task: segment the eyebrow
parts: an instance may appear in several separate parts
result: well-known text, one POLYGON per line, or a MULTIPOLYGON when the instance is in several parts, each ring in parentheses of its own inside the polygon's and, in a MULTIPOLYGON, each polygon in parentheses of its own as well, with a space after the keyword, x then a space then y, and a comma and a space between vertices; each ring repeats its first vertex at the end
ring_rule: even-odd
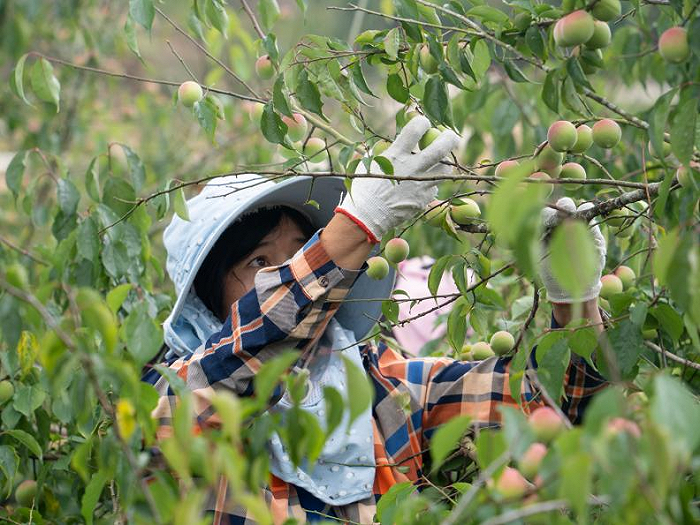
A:
MULTIPOLYGON (((260 248, 268 246, 272 244, 272 242, 270 241, 261 241, 251 253, 253 253, 259 249, 260 248)), ((307 239, 303 237, 299 237, 295 240, 303 245, 307 242, 307 239)))

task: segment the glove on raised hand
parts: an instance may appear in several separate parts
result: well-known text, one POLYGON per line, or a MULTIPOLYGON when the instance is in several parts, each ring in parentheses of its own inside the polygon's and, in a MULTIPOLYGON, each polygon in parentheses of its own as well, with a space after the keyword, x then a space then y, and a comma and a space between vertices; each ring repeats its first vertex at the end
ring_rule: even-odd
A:
MULTIPOLYGON (((590 227, 596 251, 595 262, 595 280, 589 283, 585 283, 584 291, 581 297, 573 297, 558 284, 551 271, 549 263, 549 257, 544 258, 540 267, 540 276, 546 288, 549 300, 555 303, 570 303, 590 300, 597 297, 601 288, 600 277, 606 261, 606 242, 598 225, 590 227)), ((548 228, 558 223, 564 216, 560 211, 547 207, 542 210, 541 215, 544 227, 548 228)), ((556 206, 572 213, 585 210, 594 206, 589 202, 580 205, 577 209, 572 199, 565 197, 557 201, 556 206)), ((597 220, 593 219, 591 224, 597 220)))
MULTIPOLYGON (((436 180, 423 181, 406 180, 397 182, 387 179, 358 177, 353 179, 350 193, 344 197, 336 211, 349 217, 365 231, 372 242, 378 242, 386 232, 423 211, 436 195, 436 180)), ((396 176, 427 176, 432 177, 450 172, 451 167, 439 163, 458 143, 458 136, 451 130, 445 131, 426 148, 415 154, 411 153, 423 135, 431 126, 427 118, 420 116, 409 121, 390 147, 381 155, 391 161, 396 176)), ((374 161, 369 169, 371 173, 381 173, 380 167, 374 161)), ((356 174, 368 174, 363 163, 359 163, 356 174)))

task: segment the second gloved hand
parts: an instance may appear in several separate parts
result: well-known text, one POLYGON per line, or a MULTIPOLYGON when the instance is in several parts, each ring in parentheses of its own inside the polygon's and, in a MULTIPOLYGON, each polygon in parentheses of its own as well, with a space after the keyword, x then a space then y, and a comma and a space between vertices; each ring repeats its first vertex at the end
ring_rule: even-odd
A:
MULTIPOLYGON (((436 180, 408 180, 397 182, 387 179, 358 177, 353 179, 350 194, 345 196, 336 211, 349 217, 365 231, 371 241, 378 242, 386 232, 423 211, 436 196, 436 180)), ((411 153, 423 135, 431 126, 427 118, 420 116, 410 121, 382 156, 391 161, 396 176, 432 177, 449 172, 451 167, 438 163, 444 158, 458 145, 459 138, 452 130, 445 131, 425 149, 415 154, 411 153)), ((377 163, 372 163, 369 172, 379 174, 381 170, 377 163)), ((367 173, 364 164, 360 163, 356 174, 367 173)))
MULTIPOLYGON (((548 256, 543 259, 540 269, 540 276, 547 291, 548 299, 555 303, 563 303, 584 302, 594 299, 598 296, 601 287, 600 278, 606 262, 606 256, 607 250, 605 240, 597 224, 590 228, 596 252, 594 257, 595 265, 595 277, 589 282, 583 284, 583 292, 581 297, 572 297, 570 293, 562 288, 552 273, 548 256)), ((541 215, 544 228, 555 226, 565 215, 554 209, 548 207, 543 209, 541 215)), ((556 203, 557 207, 572 213, 593 207, 593 204, 589 202, 582 204, 577 208, 572 198, 565 197, 560 199, 556 203)), ((591 220, 592 224, 596 219, 591 220)))

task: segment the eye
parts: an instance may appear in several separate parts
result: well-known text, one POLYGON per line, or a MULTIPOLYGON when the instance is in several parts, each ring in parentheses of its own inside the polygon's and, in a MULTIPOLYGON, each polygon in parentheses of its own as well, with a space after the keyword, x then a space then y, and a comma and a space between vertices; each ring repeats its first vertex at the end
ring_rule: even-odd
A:
POLYGON ((265 256, 258 256, 254 258, 249 262, 249 266, 254 267, 260 268, 269 266, 271 265, 265 256))

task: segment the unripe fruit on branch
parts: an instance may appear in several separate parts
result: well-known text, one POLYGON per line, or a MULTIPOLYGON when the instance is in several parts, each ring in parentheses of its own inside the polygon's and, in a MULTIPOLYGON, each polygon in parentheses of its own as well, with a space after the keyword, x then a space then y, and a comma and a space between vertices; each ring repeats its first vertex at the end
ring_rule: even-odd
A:
POLYGON ((374 144, 372 150, 372 154, 375 156, 381 156, 388 148, 391 144, 386 141, 382 140, 374 144))
POLYGON ((547 144, 538 155, 535 160, 536 167, 542 171, 546 171, 551 175, 553 175, 549 171, 560 167, 563 161, 564 155, 561 153, 555 151, 547 144))
POLYGON ((571 13, 558 20, 554 27, 553 34, 556 45, 563 47, 570 47, 586 43, 592 37, 594 30, 594 23, 593 19, 589 13, 583 10, 579 10, 571 13))
POLYGON ((598 0, 593 7, 591 12, 596 19, 601 21, 608 22, 619 17, 621 14, 621 5, 619 0, 598 0))
POLYGON ((621 128, 616 122, 610 119, 603 119, 593 124, 592 133, 593 141, 599 146, 605 148, 611 148, 618 144, 621 138, 621 128))
POLYGON ((522 497, 528 490, 529 484, 519 471, 511 467, 506 467, 498 479, 495 484, 495 489, 503 498, 510 499, 514 499, 522 497))
POLYGON ((431 74, 435 73, 438 68, 438 63, 436 59, 430 54, 430 50, 428 44, 424 44, 421 48, 419 52, 419 58, 420 64, 422 68, 426 73, 431 74))
POLYGON ((307 122, 304 116, 298 113, 293 113, 293 118, 286 116, 282 116, 282 121, 287 125, 288 129, 287 134, 290 140, 294 142, 302 140, 305 136, 307 131, 307 122))
POLYGON ((656 340, 658 337, 658 333, 656 329, 650 328, 652 329, 643 329, 642 332, 642 336, 644 340, 656 340))
POLYGON ((583 153, 589 149, 593 142, 592 131, 590 127, 585 124, 581 124, 576 128, 577 138, 574 146, 569 150, 573 153, 579 154, 583 153))
MULTIPOLYGON (((570 162, 563 165, 561 170, 560 177, 565 179, 569 178, 574 179, 579 179, 586 180, 586 172, 584 168, 579 164, 574 162, 570 162)), ((581 187, 583 185, 566 184, 567 189, 576 189, 581 187)))
POLYGON ((530 26, 532 21, 532 15, 528 12, 521 12, 516 15, 513 21, 513 26, 520 31, 524 31, 530 26))
POLYGON ((565 429, 565 424, 561 417, 551 407, 539 407, 533 411, 528 420, 530 426, 537 439, 542 442, 547 443, 551 441, 565 429))
POLYGON ((186 81, 179 86, 178 91, 178 98, 183 105, 187 107, 192 107, 197 102, 201 100, 203 96, 203 92, 201 86, 197 83, 193 81, 186 81))
MULTIPOLYGON (((551 177, 547 173, 540 171, 530 174, 530 178, 542 180, 551 180, 551 177)), ((541 184, 540 186, 546 187, 547 196, 551 195, 554 189, 552 184, 541 184)))
POLYGON ((6 281, 13 286, 22 290, 26 290, 29 285, 29 276, 26 267, 19 263, 13 263, 6 268, 6 281))
POLYGON ((271 78, 274 74, 274 68, 271 60, 268 55, 263 55, 258 58, 255 63, 255 70, 257 74, 261 79, 266 80, 271 78))
POLYGON ((553 123, 549 128, 547 134, 547 139, 550 146, 553 150, 560 152, 564 152, 569 150, 573 147, 577 140, 577 132, 575 126, 569 121, 560 120, 553 123))
POLYGON ((431 128, 426 131, 419 141, 419 148, 422 150, 428 147, 434 140, 438 138, 441 133, 439 129, 435 128, 431 128))
POLYGON ((388 275, 389 271, 389 265, 387 261, 383 257, 379 256, 375 256, 368 259, 367 262, 368 267, 366 271, 367 276, 373 279, 378 280, 384 279, 388 275))
POLYGON ((323 153, 326 147, 325 141, 320 138, 316 137, 311 137, 306 143, 304 147, 304 155, 308 156, 308 161, 312 163, 319 163, 323 161, 325 157, 323 153))
POLYGON ((606 220, 607 224, 611 226, 618 227, 622 226, 625 222, 626 217, 630 216, 630 211, 626 208, 622 208, 620 209, 615 209, 610 212, 606 220))
POLYGON ((676 174, 677 180, 680 186, 684 188, 690 188, 694 186, 700 186, 700 179, 697 172, 686 166, 681 166, 677 169, 676 174))
POLYGON ((430 203, 428 210, 423 217, 424 219, 429 225, 437 227, 441 227, 444 221, 444 218, 447 213, 449 209, 449 203, 442 203, 439 201, 434 201, 430 203))
POLYGON ((30 508, 37 505, 33 504, 37 494, 37 484, 35 480, 25 480, 18 485, 15 491, 15 499, 20 506, 30 508))
POLYGON ((596 20, 594 23, 594 29, 593 34, 589 40, 584 44, 591 49, 598 49, 607 47, 611 41, 611 31, 609 25, 605 22, 596 20))
POLYGON ((15 390, 13 384, 8 380, 2 380, 0 383, 0 405, 3 405, 13 397, 15 390))
POLYGON ((463 204, 450 206, 450 215, 454 222, 460 225, 470 224, 476 218, 481 217, 481 211, 477 203, 474 200, 467 198, 462 199, 463 204))
POLYGON ((607 274, 602 276, 600 280, 602 285, 599 295, 605 299, 609 299, 614 295, 621 293, 623 290, 623 284, 620 278, 613 274, 607 274))
MULTIPOLYGON (((671 145, 667 142, 663 142, 662 150, 663 154, 663 159, 668 157, 672 154, 671 145)), ((650 155, 655 158, 662 158, 656 150, 651 141, 647 144, 647 150, 650 155)))
POLYGON ((495 176, 500 177, 506 177, 513 173, 520 164, 515 160, 506 160, 498 164, 495 170, 495 176))
POLYGON ((261 117, 263 113, 264 109, 264 104, 259 103, 255 102, 250 102, 246 107, 247 111, 250 121, 258 125, 260 124, 261 117))
POLYGON ((515 344, 515 340, 512 334, 506 331, 499 331, 494 333, 490 340, 490 344, 491 348, 495 354, 502 356, 506 354, 512 350, 515 344))
POLYGON ((660 55, 667 61, 673 63, 679 63, 684 61, 690 56, 690 49, 688 43, 687 33, 685 29, 681 27, 672 27, 664 32, 660 37, 658 45, 660 55))
POLYGON ((385 258, 390 262, 396 264, 405 260, 408 256, 410 247, 407 241, 401 238, 393 238, 386 243, 385 248, 385 258))
POLYGON ((636 279, 636 276, 633 270, 627 266, 622 265, 617 268, 614 273, 621 281, 625 290, 633 286, 636 279))
POLYGON ((535 442, 525 452, 518 463, 519 470, 526 478, 533 479, 538 472, 542 461, 548 451, 546 446, 542 443, 535 442))
POLYGON ((471 355, 474 360, 482 360, 486 359, 495 355, 495 353, 489 344, 485 342, 481 341, 476 343, 471 346, 471 355))

